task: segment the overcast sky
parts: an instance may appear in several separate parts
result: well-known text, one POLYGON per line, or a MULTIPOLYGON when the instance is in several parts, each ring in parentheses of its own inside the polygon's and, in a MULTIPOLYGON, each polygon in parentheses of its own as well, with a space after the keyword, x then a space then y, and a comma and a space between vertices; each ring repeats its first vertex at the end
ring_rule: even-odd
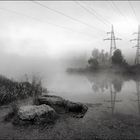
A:
POLYGON ((136 49, 131 47, 137 44, 134 42, 132 43, 128 40, 135 38, 136 36, 131 34, 137 31, 140 17, 140 1, 130 1, 132 2, 124 1, 83 1, 76 2, 74 1, 40 1, 36 2, 30 1, 0 1, 0 63, 3 67, 3 71, 9 68, 9 64, 11 65, 16 62, 21 65, 17 65, 23 68, 22 64, 28 61, 32 63, 33 57, 40 58, 41 61, 43 57, 44 58, 48 58, 55 59, 64 58, 71 54, 77 54, 83 53, 90 54, 92 49, 96 48, 103 49, 109 52, 110 46, 110 41, 103 41, 103 39, 110 36, 105 33, 111 31, 111 25, 113 23, 116 37, 122 38, 122 41, 117 41, 117 47, 121 49, 126 58, 132 56, 134 57, 136 49), (17 61, 20 56, 21 61, 17 61))
POLYGON ((70 1, 38 1, 41 5, 31 1, 0 1, 0 38, 1 48, 4 52, 17 54, 23 56, 30 56, 34 55, 41 56, 48 56, 52 58, 58 58, 64 56, 68 52, 73 51, 78 52, 83 51, 87 51, 91 50, 95 47, 101 49, 109 50, 110 44, 108 41, 104 42, 103 39, 107 37, 106 32, 111 31, 111 24, 113 24, 116 32, 116 36, 122 38, 122 41, 117 41, 117 47, 123 50, 125 54, 136 51, 130 47, 135 45, 135 43, 130 43, 129 39, 136 37, 131 34, 136 31, 137 31, 138 21, 140 17, 140 2, 138 1, 131 2, 125 1, 117 1, 113 2, 109 1, 82 1, 78 2, 70 1), (44 7, 46 6, 55 10, 55 11, 50 10, 44 7))

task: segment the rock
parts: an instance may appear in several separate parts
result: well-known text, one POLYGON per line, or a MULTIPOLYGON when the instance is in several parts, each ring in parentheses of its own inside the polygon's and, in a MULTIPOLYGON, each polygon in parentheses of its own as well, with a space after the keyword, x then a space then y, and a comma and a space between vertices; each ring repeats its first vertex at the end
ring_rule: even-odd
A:
POLYGON ((72 115, 73 117, 82 118, 84 116, 88 109, 89 108, 85 105, 80 103, 76 103, 69 101, 67 101, 66 104, 66 109, 68 112, 75 113, 72 115))
POLYGON ((18 111, 18 115, 20 119, 25 120, 29 120, 34 119, 37 115, 38 117, 48 113, 50 112, 54 112, 54 109, 49 106, 44 104, 45 105, 41 105, 39 106, 33 105, 21 106, 18 111))
POLYGON ((70 112, 83 113, 85 113, 87 111, 88 107, 85 105, 80 103, 76 103, 69 101, 67 101, 66 104, 66 109, 70 112))
MULTIPOLYGON (((39 104, 44 104, 49 105, 53 108, 54 108, 57 113, 73 113, 80 117, 83 117, 88 109, 89 108, 85 105, 80 103, 75 103, 68 100, 66 100, 58 96, 50 95, 42 95, 44 96, 40 96, 38 99, 39 104)), ((73 116, 75 116, 74 114, 73 116)))
POLYGON ((50 95, 42 95, 44 96, 40 96, 38 99, 39 103, 43 104, 52 105, 64 106, 65 104, 65 100, 62 98, 58 96, 50 95))
POLYGON ((43 104, 38 106, 34 105, 28 105, 19 107, 19 109, 16 116, 14 120, 14 123, 19 124, 24 122, 24 123, 28 122, 29 123, 37 123, 46 122, 50 122, 57 118, 57 115, 54 109, 47 105, 43 104))

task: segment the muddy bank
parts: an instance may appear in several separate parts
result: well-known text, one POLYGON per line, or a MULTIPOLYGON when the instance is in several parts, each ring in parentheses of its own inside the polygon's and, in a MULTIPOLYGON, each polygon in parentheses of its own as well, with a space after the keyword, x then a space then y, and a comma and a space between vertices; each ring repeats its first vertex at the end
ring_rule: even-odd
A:
MULTIPOLYGON (((4 115, 2 112, 6 112, 6 108, 1 109, 0 122, 1 122, 0 129, 1 135, 0 133, 0 138, 3 139, 52 139, 63 140, 84 139, 88 140, 97 139, 139 139, 140 137, 140 120, 138 115, 137 117, 130 115, 118 114, 114 114, 112 115, 110 111, 104 108, 102 104, 88 104, 87 103, 88 109, 86 113, 83 118, 77 118, 69 116, 69 114, 61 115, 63 116, 59 117, 53 125, 35 126, 34 125, 24 126, 15 126, 10 123, 12 122, 3 122, 2 119, 4 115)), ((8 113, 8 108, 7 111, 8 113)))

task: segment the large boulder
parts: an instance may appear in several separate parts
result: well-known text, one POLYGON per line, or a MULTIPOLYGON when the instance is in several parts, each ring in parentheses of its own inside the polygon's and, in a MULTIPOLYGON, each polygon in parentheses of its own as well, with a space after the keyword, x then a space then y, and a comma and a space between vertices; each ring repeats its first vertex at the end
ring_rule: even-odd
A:
POLYGON ((89 108, 85 105, 81 103, 75 103, 68 100, 66 100, 58 96, 50 95, 43 95, 38 98, 38 103, 40 104, 44 104, 49 105, 53 108, 54 108, 57 113, 73 113, 77 115, 79 117, 83 117, 88 109, 89 108))
POLYGON ((53 106, 53 105, 64 106, 66 101, 66 100, 61 97, 53 95, 43 95, 39 97, 38 100, 39 104, 45 104, 53 106))
POLYGON ((81 103, 76 103, 69 101, 66 102, 66 107, 67 111, 72 112, 78 113, 82 113, 82 114, 86 113, 86 112, 88 109, 89 108, 85 105, 81 103))
POLYGON ((43 122, 48 122, 46 123, 54 121, 57 117, 57 115, 55 111, 52 107, 51 107, 47 105, 43 104, 38 106, 36 105, 28 105, 19 107, 18 111, 17 112, 16 117, 14 119, 14 123, 17 124, 31 123, 35 124, 33 123, 37 124, 35 123, 39 124, 43 122))

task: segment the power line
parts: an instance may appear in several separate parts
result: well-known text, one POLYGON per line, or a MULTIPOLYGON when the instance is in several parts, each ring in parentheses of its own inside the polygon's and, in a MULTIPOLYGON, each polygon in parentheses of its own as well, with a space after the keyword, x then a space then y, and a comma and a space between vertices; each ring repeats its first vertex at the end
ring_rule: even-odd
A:
POLYGON ((111 0, 111 2, 112 4, 122 17, 126 20, 128 20, 126 18, 117 6, 114 1, 111 0))
MULTIPOLYGON (((80 7, 84 9, 88 12, 91 10, 88 10, 88 8, 86 8, 82 5, 79 3, 77 2, 79 1, 75 1, 80 7)), ((102 18, 110 25, 112 25, 112 23, 107 20, 108 19, 102 18)), ((103 24, 108 25, 104 22, 102 21, 104 20, 100 20, 103 24)), ((95 13, 99 15, 94 9, 92 9, 95 13)), ((94 14, 91 12, 90 13, 94 15, 96 14, 94 14)), ((127 37, 122 36, 125 38, 127 37)), ((101 14, 100 17, 102 17, 101 14)), ((116 32, 118 33, 117 30, 116 32)), ((96 17, 97 17, 98 16, 96 16, 96 17)))
MULTIPOLYGON (((103 16, 96 12, 96 10, 94 10, 94 9, 90 7, 91 10, 100 17, 107 23, 110 25, 112 25, 112 23, 108 20, 103 17, 103 16)), ((113 6, 112 8, 114 9, 113 6)), ((124 38, 126 38, 125 36, 124 38)), ((111 4, 111 6, 112 6, 112 5, 111 4)), ((117 33, 118 33, 118 32, 117 31, 117 33)))
POLYGON ((125 20, 125 22, 128 23, 129 21, 128 20, 124 14, 122 13, 113 0, 111 0, 111 4, 113 5, 112 9, 114 7, 121 17, 122 16, 125 20), (128 22, 127 22, 127 21, 128 21, 128 22))
POLYGON ((130 1, 128 0, 129 5, 131 8, 135 17, 138 23, 138 19, 134 8, 130 1))
POLYGON ((103 17, 103 16, 98 13, 97 12, 96 10, 90 7, 90 8, 94 13, 100 17, 105 21, 107 22, 105 23, 108 23, 109 25, 113 24, 108 20, 103 17))
MULTIPOLYGON (((79 1, 75 1, 76 4, 78 4, 82 8, 87 11, 88 13, 92 14, 94 16, 97 18, 97 20, 98 20, 104 24, 107 25, 109 24, 109 25, 112 25, 113 24, 98 13, 96 12, 96 10, 93 9, 93 8, 90 8, 93 12, 90 11, 89 9, 84 6, 82 4, 81 5, 79 1), (93 13, 93 12, 95 12, 93 13), (102 19, 101 19, 102 18, 102 19)), ((123 14, 121 16, 123 16, 124 18, 126 17, 123 16, 123 14)), ((113 6, 111 5, 111 6, 113 6)), ((116 6, 115 6, 117 8, 116 6)), ((114 9, 114 8, 112 7, 114 9)), ((120 12, 121 13, 121 11, 120 12)))
MULTIPOLYGON (((84 9, 88 12, 91 11, 87 9, 89 8, 86 8, 82 5, 79 3, 77 2, 79 1, 75 1, 80 7, 84 9)), ((108 24, 112 25, 111 22, 110 22, 106 19, 104 17, 104 21, 105 19, 107 23, 108 21, 108 24)), ((100 20, 103 24, 108 25, 106 23, 100 20)), ((91 10, 94 10, 97 15, 97 12, 93 9, 91 10)), ((94 14, 90 12, 90 13, 94 15, 96 14, 94 14)), ((127 37, 122 36, 125 38, 127 37)), ((99 14, 98 13, 98 15, 99 15, 99 14)), ((97 17, 98 16, 96 16, 96 17, 97 17)), ((100 15, 100 17, 101 17, 101 16, 100 15)), ((117 33, 118 33, 118 32, 117 31, 117 33)))
POLYGON ((45 8, 56 13, 60 15, 62 15, 74 21, 87 26, 93 29, 95 29, 101 32, 105 32, 103 30, 99 29, 96 28, 96 27, 85 22, 75 18, 66 14, 55 9, 49 7, 43 4, 36 1, 31 1, 34 3, 40 5, 40 6, 45 8))
POLYGON ((81 7, 83 9, 95 17, 97 17, 95 18, 104 24, 108 26, 108 24, 102 20, 102 19, 97 16, 97 12, 92 10, 92 12, 87 8, 81 4, 80 3, 79 1, 75 1, 75 3, 81 7))
POLYGON ((85 33, 78 31, 74 30, 74 29, 59 25, 45 20, 45 22, 35 17, 24 14, 20 12, 18 12, 14 10, 9 9, 0 7, 0 10, 6 11, 12 13, 17 14, 15 15, 23 16, 27 18, 29 18, 36 21, 49 24, 49 25, 64 29, 65 30, 73 32, 76 32, 82 34, 80 33, 84 34, 84 35, 89 37, 90 36, 91 38, 91 35, 86 35, 85 33))
MULTIPOLYGON (((110 3, 111 6, 113 10, 115 10, 117 14, 125 19, 125 21, 128 24, 129 21, 127 19, 124 15, 119 9, 113 0, 110 1, 112 3, 110 3), (127 21, 126 20, 127 20, 127 21), (128 21, 128 22, 127 22, 128 21)), ((125 36, 122 37, 126 38, 125 36)))
MULTIPOLYGON (((83 24, 93 29, 95 29, 99 31, 99 29, 98 29, 95 27, 91 25, 77 19, 71 16, 67 15, 66 14, 55 9, 49 7, 43 4, 36 1, 31 1, 34 3, 40 5, 40 6, 45 8, 56 13, 64 16, 72 20, 80 23, 81 24, 83 24)), ((106 32, 104 30, 100 30, 101 33, 102 32, 106 32)), ((100 21, 104 24, 107 24, 102 22, 104 21, 100 21)), ((86 7, 86 9, 87 9, 87 8, 86 7)), ((92 12, 92 14, 93 14, 93 13, 92 12)), ((100 18, 100 20, 101 20, 101 19, 100 18)))

